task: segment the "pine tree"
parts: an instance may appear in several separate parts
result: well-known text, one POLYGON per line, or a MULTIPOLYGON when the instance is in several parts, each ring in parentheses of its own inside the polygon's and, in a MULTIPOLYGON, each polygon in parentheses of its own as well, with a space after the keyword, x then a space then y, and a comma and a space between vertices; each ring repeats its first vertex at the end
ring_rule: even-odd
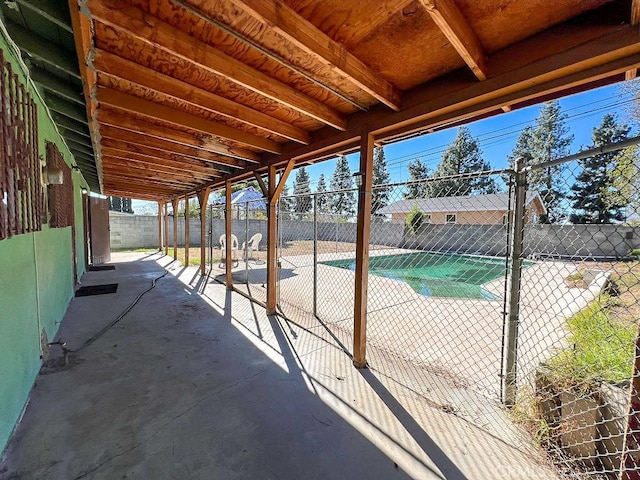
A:
POLYGON ((425 186, 425 182, 419 182, 428 178, 429 178, 429 170, 427 166, 418 159, 416 159, 408 165, 409 177, 409 182, 418 182, 407 185, 407 189, 404 195, 404 199, 409 199, 424 198, 426 195, 425 186))
POLYGON ((623 205, 625 209, 625 222, 629 214, 640 214, 640 149, 636 144, 634 146, 623 149, 615 158, 613 168, 609 170, 609 177, 610 187, 606 193, 606 197, 607 209, 614 205, 623 205))
MULTIPOLYGON (((578 162, 583 169, 576 177, 576 181, 571 188, 572 192, 569 198, 574 201, 573 207, 581 212, 571 216, 572 223, 595 223, 599 224, 610 223, 614 220, 620 221, 624 218, 622 210, 626 205, 620 202, 610 201, 616 197, 614 190, 615 186, 611 183, 610 172, 616 168, 616 158, 619 152, 607 152, 583 159, 578 162)), ((605 114, 599 127, 593 129, 592 144, 589 148, 596 148, 611 143, 619 142, 627 138, 630 128, 626 125, 619 125, 613 115, 605 114)))
POLYGON ((325 178, 323 174, 321 174, 318 181, 316 189, 316 206, 319 213, 325 213, 327 206, 326 183, 325 178))
POLYGON ((293 211, 293 199, 289 197, 289 185, 285 184, 281 193, 279 200, 279 209, 282 214, 286 214, 282 216, 287 219, 291 218, 289 214, 293 211))
MULTIPOLYGON (((483 160, 481 150, 476 139, 473 138, 468 127, 461 127, 455 139, 449 146, 443 155, 441 162, 436 169, 433 178, 468 173, 472 173, 490 170, 490 164, 483 160)), ((493 178, 486 176, 485 177, 450 179, 431 182, 427 185, 427 191, 430 197, 457 196, 462 195, 495 193, 497 188, 493 178)))
MULTIPOLYGON (((527 165, 535 165, 569 155, 569 148, 574 138, 565 124, 566 120, 566 115, 562 113, 559 102, 546 102, 541 109, 533 128, 529 127, 525 128, 521 134, 512 153, 508 157, 512 169, 516 158, 523 156, 527 161, 527 165)), ((566 193, 563 176, 566 166, 561 165, 545 169, 533 170, 527 176, 529 189, 536 191, 540 194, 548 213, 540 218, 543 223, 556 223, 562 218, 562 206, 566 193)))
POLYGON ((294 206, 294 211, 298 214, 298 218, 302 218, 303 214, 309 212, 312 207, 311 199, 310 178, 305 167, 301 167, 296 172, 293 189, 294 199, 293 198, 294 206))
MULTIPOLYGON (((342 156, 338 158, 334 172, 330 181, 330 188, 332 191, 353 189, 353 180, 346 156, 342 156)), ((355 212, 355 196, 353 191, 332 193, 329 202, 329 208, 332 213, 342 216, 352 216, 355 212)))
POLYGON ((372 214, 374 214, 380 209, 388 205, 391 189, 390 187, 379 187, 382 185, 388 184, 390 180, 390 175, 387 169, 387 166, 384 151, 382 147, 377 147, 374 149, 373 172, 372 181, 373 185, 372 200, 372 214))

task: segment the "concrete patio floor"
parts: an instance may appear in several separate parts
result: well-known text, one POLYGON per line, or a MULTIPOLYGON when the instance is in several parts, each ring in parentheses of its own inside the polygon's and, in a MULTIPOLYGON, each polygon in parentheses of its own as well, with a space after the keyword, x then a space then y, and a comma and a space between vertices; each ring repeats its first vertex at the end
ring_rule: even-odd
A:
POLYGON ((536 450, 514 447, 450 412, 429 404, 413 391, 370 370, 356 370, 337 339, 323 328, 304 328, 278 317, 266 316, 264 309, 213 281, 204 282, 194 267, 184 268, 159 254, 113 254, 115 271, 87 272, 82 285, 120 283, 117 294, 76 298, 71 304, 57 336, 75 350, 114 319, 167 268, 169 272, 116 325, 90 345, 70 357, 69 365, 39 376, 32 392, 29 404, 0 464, 0 479, 395 479, 494 479, 557 478, 536 450))

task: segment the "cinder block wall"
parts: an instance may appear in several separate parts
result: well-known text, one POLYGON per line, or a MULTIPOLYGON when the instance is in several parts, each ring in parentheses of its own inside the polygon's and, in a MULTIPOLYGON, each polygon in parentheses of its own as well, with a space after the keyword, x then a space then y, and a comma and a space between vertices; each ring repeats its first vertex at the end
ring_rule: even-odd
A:
MULTIPOLYGON (((631 249, 640 248, 640 229, 621 225, 526 225, 524 247, 526 256, 545 255, 561 257, 595 257, 618 258, 626 256, 631 249)), ((417 235, 407 231, 404 224, 384 222, 378 225, 374 223, 371 232, 371 244, 435 251, 445 251, 500 256, 507 252, 507 230, 505 225, 449 225, 433 224, 425 225, 417 235)), ((154 248, 158 246, 158 231, 157 216, 110 216, 111 249, 154 248)), ((319 240, 354 243, 356 239, 356 223, 319 222, 317 228, 319 240)), ((313 240, 313 221, 283 220, 280 224, 280 237, 284 241, 313 240)), ((232 232, 241 244, 256 233, 262 233, 265 245, 267 234, 267 220, 253 220, 233 219, 232 232)), ((200 219, 190 218, 190 245, 196 247, 200 245, 200 219)), ((213 245, 218 246, 220 236, 224 234, 224 220, 215 218, 211 221, 213 245)), ((184 246, 184 217, 178 217, 178 246, 184 246)), ((169 245, 173 240, 173 217, 169 217, 169 245)))

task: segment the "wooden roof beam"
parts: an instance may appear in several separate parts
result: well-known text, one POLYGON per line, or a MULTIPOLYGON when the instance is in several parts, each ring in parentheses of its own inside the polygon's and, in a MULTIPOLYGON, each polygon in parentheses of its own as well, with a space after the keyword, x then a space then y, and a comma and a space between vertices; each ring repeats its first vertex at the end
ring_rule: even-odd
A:
POLYGON ((11 37, 22 51, 28 55, 36 58, 58 69, 75 78, 80 79, 78 64, 77 60, 73 52, 66 51, 30 31, 7 19, 3 20, 11 37))
POLYGON ((141 42, 193 63, 204 70, 216 75, 224 77, 230 81, 340 130, 345 130, 347 126, 346 119, 337 111, 291 87, 229 56, 206 43, 201 41, 147 13, 121 0, 88 0, 88 6, 94 19, 126 33, 141 42))
POLYGON ((433 20, 479 80, 487 80, 487 74, 486 55, 478 38, 453 0, 420 0, 420 2, 430 15, 433 20))
POLYGON ((199 182, 192 180, 165 176, 165 175, 155 173, 151 173, 147 171, 139 171, 135 169, 125 167, 121 165, 116 165, 105 163, 103 163, 103 171, 105 176, 114 175, 122 179, 128 179, 145 181, 182 188, 186 186, 196 186, 199 182))
POLYGON ((124 178, 117 175, 116 176, 110 175, 109 176, 105 175, 104 180, 104 185, 119 186, 129 188, 135 186, 135 190, 146 191, 170 191, 174 194, 180 192, 181 186, 169 185, 153 180, 148 181, 144 179, 130 178, 124 178))
POLYGON ((352 54, 342 45, 335 41, 280 0, 232 0, 233 4, 264 24, 284 38, 349 80, 375 98, 392 109, 399 110, 401 105, 400 93, 393 85, 382 78, 352 54))
POLYGON ((189 157, 201 160, 225 167, 247 168, 251 165, 247 162, 230 157, 226 157, 196 148, 170 142, 165 140, 126 130, 102 125, 100 131, 102 138, 108 138, 122 141, 133 144, 176 155, 189 157))
POLYGON ((113 189, 112 187, 107 190, 105 188, 105 194, 113 196, 118 196, 126 198, 130 198, 142 200, 155 201, 160 201, 165 196, 160 195, 146 194, 142 194, 139 192, 133 192, 113 189))
POLYGON ((636 25, 640 24, 640 0, 632 0, 631 11, 631 25, 636 25))
POLYGON ((102 154, 106 156, 121 158, 133 162, 164 167, 181 172, 187 172, 201 176, 216 176, 225 172, 215 168, 209 164, 188 158, 168 155, 151 149, 147 149, 115 140, 105 139, 102 146, 102 154))
MULTIPOLYGON (((232 151, 237 154, 235 149, 222 145, 215 139, 205 136, 186 133, 169 127, 156 124, 126 115, 123 111, 119 110, 101 108, 98 112, 98 118, 101 124, 118 128, 145 135, 159 139, 177 143, 187 146, 200 148, 211 153, 223 155, 221 152, 227 152, 232 151)), ((253 152, 250 152, 245 155, 255 162, 260 157, 253 152)), ((230 157, 228 162, 233 163, 233 159, 230 157)), ((237 159, 238 155, 229 155, 237 159)))
POLYGON ((200 181, 212 180, 222 175, 212 173, 208 175, 190 171, 186 165, 180 168, 174 167, 166 167, 155 163, 141 162, 125 156, 112 155, 103 153, 103 164, 118 165, 126 167, 134 168, 140 171, 152 172, 174 176, 175 178, 194 179, 200 181))
MULTIPOLYGON (((147 117, 154 118, 182 127, 201 132, 205 134, 230 140, 243 145, 278 154, 281 150, 278 143, 204 118, 135 96, 127 94, 111 89, 99 87, 97 93, 97 99, 100 105, 107 105, 142 115, 147 117)), ((251 160, 259 161, 259 156, 253 152, 242 148, 231 149, 221 145, 218 153, 251 160)))
POLYGON ((300 143, 309 144, 309 136, 308 132, 276 118, 249 107, 156 71, 145 67, 101 49, 96 49, 93 61, 93 67, 100 72, 115 78, 124 80, 189 104, 212 112, 300 143))

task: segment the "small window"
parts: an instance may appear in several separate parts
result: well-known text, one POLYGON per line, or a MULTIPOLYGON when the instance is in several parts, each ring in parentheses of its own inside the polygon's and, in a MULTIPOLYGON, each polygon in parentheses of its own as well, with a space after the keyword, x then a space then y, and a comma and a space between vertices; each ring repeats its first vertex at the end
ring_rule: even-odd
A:
POLYGON ((446 214, 445 221, 446 224, 453 224, 457 223, 457 215, 455 214, 446 214))
POLYGON ((431 219, 431 214, 424 214, 423 219, 423 223, 430 224, 432 220, 431 219))

